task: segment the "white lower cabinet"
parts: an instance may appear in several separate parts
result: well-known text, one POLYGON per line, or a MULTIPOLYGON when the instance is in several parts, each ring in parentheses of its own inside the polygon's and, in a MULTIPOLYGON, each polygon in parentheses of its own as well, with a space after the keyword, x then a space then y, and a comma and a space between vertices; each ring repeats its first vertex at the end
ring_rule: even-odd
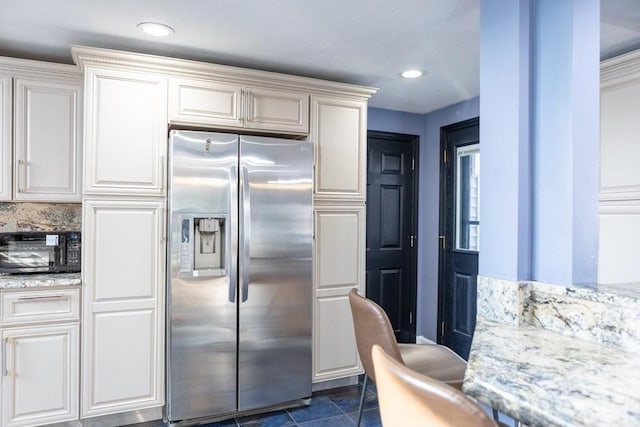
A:
POLYGON ((78 324, 60 324, 51 326, 8 328, 2 332, 5 358, 3 362, 4 375, 2 385, 3 402, 2 409, 2 425, 6 427, 13 426, 33 426, 74 420, 78 418, 79 387, 78 324))
POLYGON ((138 200, 121 201, 109 200, 84 200, 83 280, 84 294, 82 371, 83 375, 82 418, 160 407, 164 402, 164 236, 164 203, 160 201, 138 200))
POLYGON ((313 361, 313 382, 339 379, 363 373, 357 349, 353 324, 348 298, 349 291, 355 287, 359 293, 364 294, 365 266, 364 250, 365 240, 365 207, 361 204, 354 205, 333 205, 327 206, 315 205, 315 255, 314 259, 315 283, 313 361))
POLYGON ((79 292, 78 288, 17 289, 0 291, 2 351, 1 371, 2 387, 2 426, 33 426, 77 420, 79 415, 79 292))

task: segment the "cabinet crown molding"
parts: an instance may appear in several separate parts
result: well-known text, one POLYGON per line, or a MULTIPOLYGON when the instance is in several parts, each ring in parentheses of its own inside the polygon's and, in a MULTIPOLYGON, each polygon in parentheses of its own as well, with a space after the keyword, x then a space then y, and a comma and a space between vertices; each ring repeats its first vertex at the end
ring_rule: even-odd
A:
POLYGON ((640 80, 640 49, 605 60, 601 62, 600 71, 601 88, 606 89, 625 85, 631 82, 640 80))
POLYGON ((116 66, 157 73, 164 73, 176 76, 204 79, 210 79, 241 83, 249 82, 253 84, 259 83, 271 87, 279 87, 317 93, 338 94, 342 96, 351 96, 356 99, 366 100, 377 92, 377 88, 362 86, 278 73, 210 63, 130 52, 81 46, 72 46, 71 51, 74 62, 80 66, 90 65, 101 66, 116 66))
POLYGON ((78 79, 82 77, 82 72, 81 68, 75 65, 54 63, 32 60, 15 58, 11 57, 0 56, 0 71, 15 74, 27 73, 31 75, 36 74, 45 74, 56 73, 57 76, 62 77, 68 77, 74 79, 78 79))

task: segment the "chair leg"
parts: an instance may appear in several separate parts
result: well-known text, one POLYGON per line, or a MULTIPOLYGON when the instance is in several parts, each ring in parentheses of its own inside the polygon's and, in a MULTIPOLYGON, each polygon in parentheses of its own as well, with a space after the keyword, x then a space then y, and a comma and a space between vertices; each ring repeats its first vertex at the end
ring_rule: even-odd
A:
POLYGON ((363 387, 360 400, 358 415, 357 424, 356 422, 356 427, 360 426, 362 416, 365 397, 368 381, 368 377, 365 373, 363 387))
POLYGON ((492 407, 493 418, 496 422, 499 421, 499 413, 496 409, 492 407))

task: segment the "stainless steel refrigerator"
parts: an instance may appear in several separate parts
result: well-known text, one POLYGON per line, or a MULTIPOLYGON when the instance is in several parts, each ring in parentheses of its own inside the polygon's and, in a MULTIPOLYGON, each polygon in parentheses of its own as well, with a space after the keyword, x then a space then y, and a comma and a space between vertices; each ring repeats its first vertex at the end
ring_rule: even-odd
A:
POLYGON ((169 210, 167 338, 167 418, 172 424, 184 420, 230 415, 295 401, 311 396, 312 254, 312 179, 313 149, 311 143, 304 141, 193 131, 171 131, 169 139, 169 210))

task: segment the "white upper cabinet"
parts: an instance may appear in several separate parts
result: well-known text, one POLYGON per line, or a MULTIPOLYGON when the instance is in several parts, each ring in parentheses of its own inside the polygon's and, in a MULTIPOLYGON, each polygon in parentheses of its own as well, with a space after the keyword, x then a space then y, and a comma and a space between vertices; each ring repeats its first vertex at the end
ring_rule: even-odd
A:
POLYGON ((11 124, 11 102, 12 98, 11 83, 11 76, 4 74, 0 74, 0 169, 0 201, 4 201, 11 200, 11 180, 12 150, 11 137, 12 133, 11 124))
POLYGON ((7 58, 0 58, 0 201, 81 202, 81 157, 82 77, 80 72, 73 66, 7 58))
POLYGON ((80 127, 81 79, 74 82, 57 80, 52 76, 45 79, 39 79, 16 77, 14 83, 14 132, 15 136, 13 176, 14 200, 73 202, 80 202, 80 127))
POLYGON ((245 128, 307 134, 309 127, 309 94, 300 92, 256 87, 246 87, 245 92, 245 101, 246 111, 245 128))
POLYGON ((286 133, 307 134, 309 127, 309 95, 304 92, 244 85, 240 83, 231 83, 174 77, 170 81, 170 123, 216 127, 243 128, 286 133))
POLYGON ((312 96, 311 101, 311 139, 316 145, 315 199, 323 199, 364 201, 366 197, 366 126, 367 102, 336 97, 312 96))
POLYGON ((242 85, 173 77, 170 81, 170 93, 169 97, 170 113, 170 121, 189 124, 217 125, 235 127, 242 127, 243 120, 241 115, 242 85))
POLYGON ((150 73, 86 66, 85 72, 86 107, 84 173, 85 180, 84 191, 87 195, 104 194, 123 194, 144 196, 165 195, 165 170, 167 138, 167 77, 150 73))

